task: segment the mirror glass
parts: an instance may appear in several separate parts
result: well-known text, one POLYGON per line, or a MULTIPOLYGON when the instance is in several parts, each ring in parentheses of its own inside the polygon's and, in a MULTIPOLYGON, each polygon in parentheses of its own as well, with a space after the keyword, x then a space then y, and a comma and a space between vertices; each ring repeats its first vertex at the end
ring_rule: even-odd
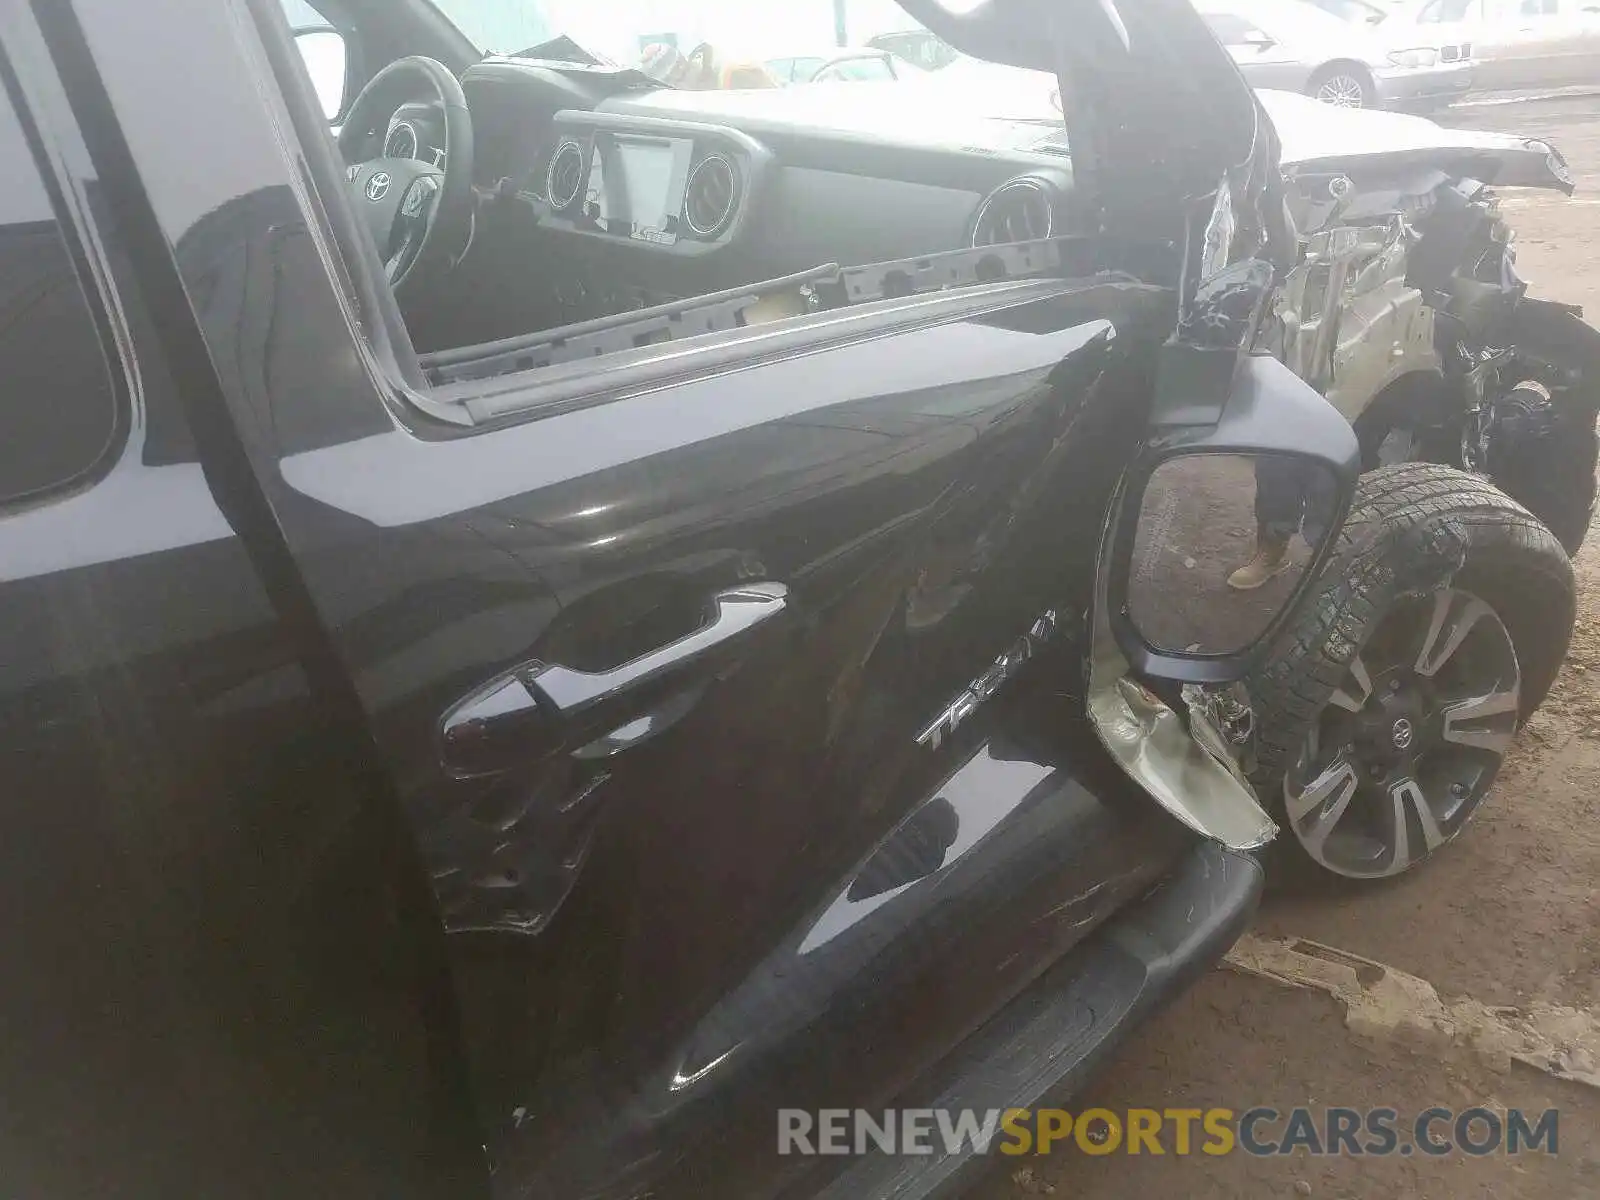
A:
POLYGON ((326 119, 332 122, 343 111, 347 71, 345 42, 341 34, 334 29, 325 27, 297 32, 295 42, 302 56, 326 119))
POLYGON ((1252 647, 1296 593, 1310 563, 1329 534, 1337 497, 1337 480, 1328 466, 1294 456, 1205 453, 1169 458, 1154 471, 1141 501, 1130 567, 1127 612, 1140 635, 1156 651, 1195 655, 1230 655, 1252 647))

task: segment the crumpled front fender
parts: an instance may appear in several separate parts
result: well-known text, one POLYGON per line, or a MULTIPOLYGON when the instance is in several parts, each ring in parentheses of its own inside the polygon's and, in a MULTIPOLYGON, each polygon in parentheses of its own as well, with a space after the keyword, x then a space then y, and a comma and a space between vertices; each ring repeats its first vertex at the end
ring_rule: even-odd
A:
MULTIPOLYGON (((1109 622, 1107 564, 1116 531, 1116 516, 1122 505, 1113 502, 1101 544, 1091 622, 1087 711, 1100 739, 1118 765, 1164 809, 1189 828, 1236 851, 1261 849, 1273 839, 1278 829, 1245 780, 1239 764, 1206 747, 1180 715, 1130 675, 1130 666, 1117 644, 1109 622)), ((1208 739, 1221 746, 1223 738, 1208 739)))

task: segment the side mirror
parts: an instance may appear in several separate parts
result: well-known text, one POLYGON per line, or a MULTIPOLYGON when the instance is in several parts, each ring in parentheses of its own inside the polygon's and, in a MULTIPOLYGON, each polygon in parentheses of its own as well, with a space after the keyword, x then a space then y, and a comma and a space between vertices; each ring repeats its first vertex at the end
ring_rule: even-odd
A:
POLYGON ((348 66, 346 45, 343 36, 331 26, 297 30, 294 37, 326 119, 331 122, 339 117, 345 106, 348 66))
POLYGON ((1251 30, 1242 35, 1243 44, 1253 47, 1259 51, 1265 51, 1277 44, 1274 38, 1260 30, 1251 30))
POLYGON ((1251 672, 1311 581, 1317 576, 1341 527, 1359 474, 1359 449, 1351 425, 1320 395, 1273 358, 1251 355, 1241 362, 1231 396, 1216 425, 1176 428, 1153 437, 1126 477, 1109 564, 1108 610, 1112 631, 1130 666, 1143 674, 1194 683, 1229 683, 1251 672))

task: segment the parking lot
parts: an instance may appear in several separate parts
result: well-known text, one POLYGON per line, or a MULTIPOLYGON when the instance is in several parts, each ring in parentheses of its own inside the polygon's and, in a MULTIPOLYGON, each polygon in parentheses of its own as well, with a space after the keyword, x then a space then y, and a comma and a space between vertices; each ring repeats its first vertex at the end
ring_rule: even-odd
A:
MULTIPOLYGON (((1138 1195, 1188 1197, 1392 1197, 1404 1200, 1600 1198, 1600 1090, 1430 1039, 1357 1036, 1331 997, 1219 967, 1141 1034, 1073 1107, 1233 1109, 1342 1106, 1394 1108, 1406 1119, 1430 1108, 1559 1109, 1559 1154, 1338 1157, 1225 1155, 1087 1155, 1071 1150, 1011 1164, 980 1193, 988 1200, 1043 1193, 1097 1200, 1138 1195)), ((1385 964, 1430 982, 1446 1002, 1471 999, 1515 1017, 1542 1003, 1600 1015, 1600 685, 1600 530, 1579 558, 1580 612, 1569 660, 1547 703, 1526 729, 1483 814, 1435 865, 1389 885, 1322 896, 1271 898, 1256 923, 1261 937, 1311 939, 1385 964)), ((1600 98, 1463 108, 1449 115, 1454 124, 1548 137, 1567 155, 1580 186, 1575 199, 1545 193, 1507 194, 1505 210, 1518 236, 1520 267, 1538 295, 1584 305, 1591 320, 1600 315, 1600 98)))

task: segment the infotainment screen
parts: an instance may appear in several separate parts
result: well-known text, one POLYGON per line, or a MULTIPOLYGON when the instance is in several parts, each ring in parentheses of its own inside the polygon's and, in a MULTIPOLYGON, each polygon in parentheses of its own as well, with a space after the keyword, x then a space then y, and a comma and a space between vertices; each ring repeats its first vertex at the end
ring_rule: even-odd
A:
POLYGON ((586 197, 586 212, 604 231, 638 240, 670 245, 676 241, 689 168, 693 157, 693 140, 604 133, 597 133, 586 197))

